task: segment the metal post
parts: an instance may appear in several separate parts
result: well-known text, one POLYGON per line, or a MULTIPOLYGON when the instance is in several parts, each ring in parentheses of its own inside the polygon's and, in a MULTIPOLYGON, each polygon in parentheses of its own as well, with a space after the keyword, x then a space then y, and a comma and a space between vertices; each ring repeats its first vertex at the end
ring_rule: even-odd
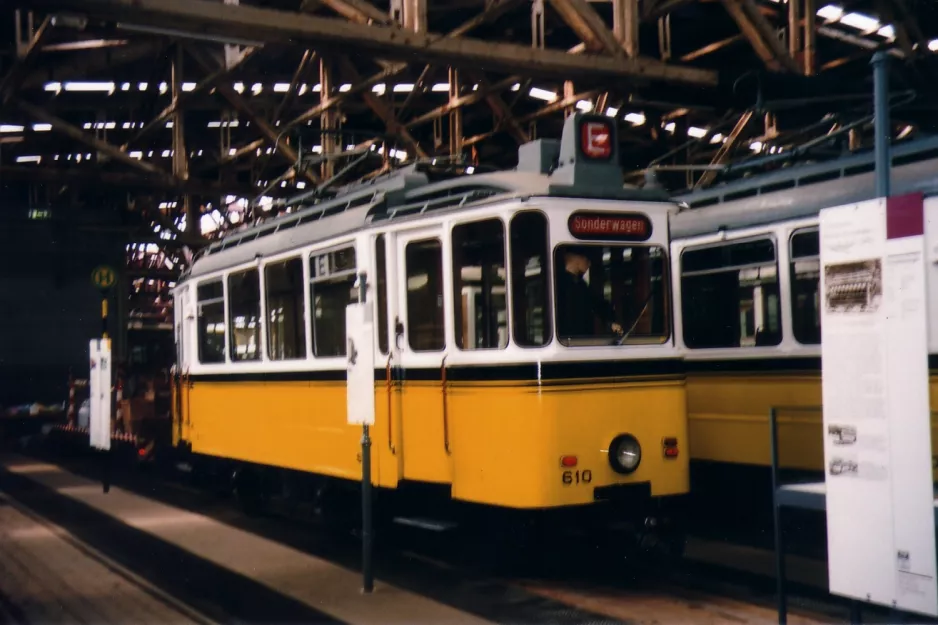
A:
MULTIPOLYGON (((371 471, 371 443, 369 426, 363 423, 363 431, 361 440, 362 450, 362 557, 363 593, 369 593, 373 592, 372 547, 373 540, 372 531, 372 494, 371 471)), ((360 273, 357 282, 359 303, 363 305, 366 301, 367 288, 365 273, 360 273)))
POLYGON ((777 408, 771 407, 769 417, 771 464, 771 479, 776 567, 777 605, 779 625, 787 625, 787 599, 785 589, 785 569, 783 535, 782 530, 780 508, 777 497, 779 482, 778 476, 779 464, 777 432, 777 408))
POLYGON ((886 52, 880 50, 874 54, 871 62, 874 74, 874 121, 875 143, 875 180, 877 197, 888 197, 890 193, 890 171, 891 167, 890 150, 891 137, 889 107, 889 85, 888 62, 889 58, 886 52))
MULTIPOLYGON (((110 488, 111 454, 110 448, 103 451, 102 464, 102 488, 104 493, 108 493, 110 488)), ((108 329, 108 296, 106 292, 102 296, 101 308, 102 324, 102 338, 108 340, 109 336, 108 329)), ((113 352, 110 356, 112 362, 109 371, 111 371, 111 379, 103 382, 104 384, 111 385, 113 380, 113 352)), ((108 436, 110 436, 110 424, 108 424, 108 436)))
POLYGON ((362 484, 362 511, 363 517, 362 540, 362 551, 363 592, 370 594, 373 590, 372 552, 372 499, 371 468, 371 443, 368 425, 363 425, 363 433, 361 441, 362 449, 362 465, 363 469, 362 484))
POLYGON ((850 625, 862 625, 862 616, 861 603, 856 599, 851 600, 850 615, 850 625))

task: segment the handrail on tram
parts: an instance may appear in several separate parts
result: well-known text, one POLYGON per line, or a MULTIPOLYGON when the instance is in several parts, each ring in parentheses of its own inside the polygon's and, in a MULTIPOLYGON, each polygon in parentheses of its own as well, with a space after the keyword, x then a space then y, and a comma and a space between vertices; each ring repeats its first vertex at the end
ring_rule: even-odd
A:
POLYGON ((443 423, 444 445, 445 450, 448 455, 452 453, 450 447, 449 437, 448 416, 447 395, 446 391, 447 389, 446 366, 445 364, 447 356, 445 354, 441 363, 441 379, 443 410, 443 423))

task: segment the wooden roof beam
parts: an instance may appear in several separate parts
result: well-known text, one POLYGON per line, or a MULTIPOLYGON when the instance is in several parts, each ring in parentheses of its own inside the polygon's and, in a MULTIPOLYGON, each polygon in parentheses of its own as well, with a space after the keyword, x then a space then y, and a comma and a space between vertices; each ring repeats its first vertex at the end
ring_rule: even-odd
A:
POLYGON ((407 31, 395 27, 369 26, 294 12, 244 5, 228 5, 220 12, 217 2, 202 0, 34 0, 34 9, 50 11, 70 11, 94 19, 144 25, 148 28, 187 35, 193 38, 208 37, 232 40, 312 46, 354 47, 359 52, 385 58, 395 58, 445 64, 460 67, 497 67, 507 72, 566 78, 574 75, 586 80, 628 78, 691 84, 701 86, 716 86, 718 79, 716 71, 670 65, 653 59, 633 59, 588 55, 572 55, 560 50, 544 50, 522 45, 463 38, 448 38, 407 31))
POLYGON ((723 5, 736 23, 757 54, 771 71, 788 71, 800 74, 799 67, 777 37, 771 25, 753 0, 722 0, 723 5))
POLYGON ((566 23, 586 45, 587 50, 593 52, 604 52, 616 57, 624 57, 624 50, 615 35, 595 10, 586 0, 550 0, 551 5, 566 23))

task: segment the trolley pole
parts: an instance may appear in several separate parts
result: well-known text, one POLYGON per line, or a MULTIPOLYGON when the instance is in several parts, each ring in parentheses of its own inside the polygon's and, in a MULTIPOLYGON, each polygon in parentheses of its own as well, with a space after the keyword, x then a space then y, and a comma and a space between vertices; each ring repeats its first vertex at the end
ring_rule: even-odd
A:
POLYGON ((890 193, 890 175, 891 163, 890 152, 891 134, 890 127, 888 54, 883 51, 877 51, 873 56, 871 62, 874 75, 874 118, 875 146, 875 188, 877 197, 888 197, 890 193))

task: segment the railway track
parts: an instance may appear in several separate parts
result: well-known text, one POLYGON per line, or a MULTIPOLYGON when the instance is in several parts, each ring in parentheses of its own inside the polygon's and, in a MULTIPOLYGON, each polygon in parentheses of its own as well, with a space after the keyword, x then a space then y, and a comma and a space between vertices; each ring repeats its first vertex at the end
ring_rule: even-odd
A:
MULTIPOLYGON (((537 545, 535 553, 502 553, 486 535, 457 529, 434 531, 413 523, 396 523, 386 526, 376 542, 375 562, 377 574, 394 584, 499 622, 575 623, 594 622, 663 623, 775 623, 773 579, 751 565, 759 556, 764 562, 771 555, 752 547, 728 544, 724 550, 718 544, 692 537, 689 541, 689 557, 667 571, 651 575, 642 562, 609 556, 585 534, 574 540, 537 545)), ((357 570, 361 546, 353 528, 340 532, 307 519, 276 514, 249 516, 228 498, 187 483, 185 475, 116 467, 112 475, 114 486, 207 516, 357 570)), ((791 601, 790 623, 821 623, 843 621, 846 605, 830 598, 823 590, 796 583, 791 601)), ((100 476, 100 464, 86 455, 62 456, 40 446, 29 448, 28 454, 94 480, 100 476)), ((870 613, 866 622, 891 622, 888 613, 870 613)))

